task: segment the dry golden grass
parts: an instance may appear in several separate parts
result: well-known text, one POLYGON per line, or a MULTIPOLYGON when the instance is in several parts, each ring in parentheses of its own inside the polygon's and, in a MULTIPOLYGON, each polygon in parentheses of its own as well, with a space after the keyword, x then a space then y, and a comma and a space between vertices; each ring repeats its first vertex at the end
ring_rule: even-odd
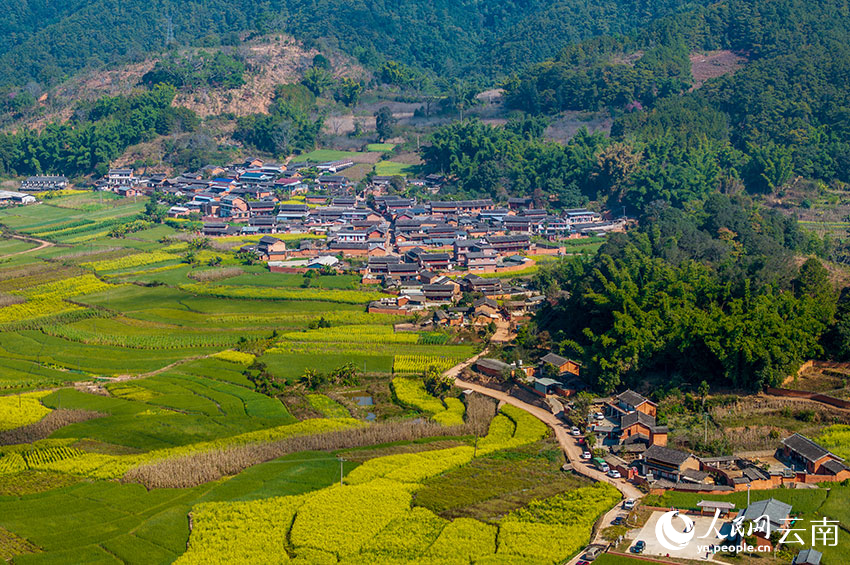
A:
POLYGON ((487 398, 479 395, 470 395, 467 402, 467 422, 462 426, 447 427, 428 421, 412 421, 380 423, 364 427, 308 436, 296 437, 273 442, 241 446, 166 460, 133 468, 124 475, 123 481, 140 483, 149 488, 187 488, 214 481, 226 476, 234 475, 249 467, 296 452, 305 451, 327 451, 368 446, 433 437, 449 437, 473 434, 484 435, 495 412, 496 404, 487 398))

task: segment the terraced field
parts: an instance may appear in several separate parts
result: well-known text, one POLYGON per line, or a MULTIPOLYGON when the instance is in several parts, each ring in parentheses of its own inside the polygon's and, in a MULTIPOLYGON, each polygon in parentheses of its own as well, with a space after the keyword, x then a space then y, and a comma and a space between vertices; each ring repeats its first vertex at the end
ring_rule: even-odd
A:
MULTIPOLYGON (((520 497, 500 515, 452 516, 413 501, 419 490, 433 498, 435 478, 473 468, 475 459, 538 444, 548 431, 539 421, 509 407, 493 419, 494 405, 482 397, 433 397, 425 390, 420 375, 431 366, 446 368, 477 353, 476 346, 455 344, 448 333, 395 332, 399 317, 366 313, 365 303, 385 295, 360 285, 356 275, 305 277, 267 272, 264 266, 243 265, 232 251, 242 240, 192 248, 174 226, 133 223, 143 229, 116 238, 114 228, 136 221, 145 203, 82 192, 58 197, 45 204, 0 210, 0 222, 5 228, 49 240, 56 245, 0 260, 0 432, 10 445, 0 445, 0 557, 22 564, 81 563, 262 562, 270 555, 307 562, 498 562, 553 563, 570 556, 590 536, 590 523, 619 496, 605 488, 555 481, 538 502, 520 497), (564 514, 575 522, 568 526, 552 517, 564 514), (530 537, 555 541, 544 546, 529 542, 530 537)), ((0 256, 30 245, 0 239, 0 256)))

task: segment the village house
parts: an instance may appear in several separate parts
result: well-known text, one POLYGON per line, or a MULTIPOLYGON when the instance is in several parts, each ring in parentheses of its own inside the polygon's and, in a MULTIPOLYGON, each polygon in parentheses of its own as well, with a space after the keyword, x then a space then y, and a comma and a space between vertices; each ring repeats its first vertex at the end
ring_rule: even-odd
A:
POLYGON ((772 532, 788 527, 791 520, 791 516, 792 506, 784 502, 771 498, 769 499, 753 502, 743 511, 743 522, 746 524, 753 523, 754 527, 754 531, 763 533, 772 532))
POLYGON ((288 259, 286 243, 280 239, 270 236, 263 236, 257 243, 256 251, 263 261, 280 261, 288 259))
POLYGON ((474 365, 475 370, 483 374, 491 377, 500 379, 507 375, 512 375, 514 367, 497 359, 487 358, 479 358, 474 365))
POLYGON ((107 178, 108 184, 113 187, 118 186, 135 186, 138 182, 138 178, 134 176, 134 172, 133 169, 112 169, 108 171, 107 178))
POLYGON ((821 565, 822 554, 821 552, 811 548, 806 548, 808 549, 801 550, 794 558, 792 565, 821 565))
POLYGON ((779 450, 779 456, 787 462, 794 470, 802 470, 811 475, 827 475, 835 477, 835 480, 843 480, 850 477, 850 469, 844 464, 844 460, 801 434, 796 433, 782 440, 782 446, 779 450))
POLYGON ((663 446, 659 445, 652 445, 644 452, 643 457, 639 461, 642 476, 664 479, 677 483, 689 477, 702 478, 699 460, 692 454, 663 446))
POLYGON ((20 191, 38 191, 59 190, 67 188, 68 184, 68 179, 64 176, 30 176, 21 183, 20 191))
POLYGON ((539 363, 541 376, 549 372, 558 375, 562 375, 568 373, 575 375, 580 375, 580 365, 576 362, 550 352, 541 358, 539 363), (548 365, 552 369, 547 369, 548 365))
POLYGON ((231 195, 227 195, 222 198, 219 203, 219 216, 234 221, 243 221, 249 219, 249 207, 247 202, 241 197, 231 195))

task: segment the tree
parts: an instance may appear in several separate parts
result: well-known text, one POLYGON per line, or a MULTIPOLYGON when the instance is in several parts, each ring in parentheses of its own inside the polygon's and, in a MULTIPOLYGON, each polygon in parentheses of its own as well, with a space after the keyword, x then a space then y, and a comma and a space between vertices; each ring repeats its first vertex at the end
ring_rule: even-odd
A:
POLYGON ((334 93, 334 99, 348 106, 355 106, 363 89, 362 83, 352 78, 344 77, 339 82, 334 93))
POLYGON ((325 69, 315 66, 308 69, 305 73, 301 83, 311 91, 316 96, 321 96, 333 83, 332 75, 325 69))
POLYGON ((572 399, 573 407, 570 413, 572 421, 578 425, 578 423, 584 424, 587 420, 588 413, 593 402, 593 396, 589 393, 581 391, 572 399))
POLYGON ((326 376, 316 370, 311 368, 306 368, 299 379, 299 382, 311 390, 315 390, 324 384, 327 380, 326 376))
POLYGON ((702 409, 705 410, 705 405, 709 391, 709 385, 704 379, 700 384, 697 391, 699 396, 701 400, 702 409))
POLYGON ((597 159, 597 168, 594 174, 600 186, 600 192, 609 194, 615 201, 623 201, 631 185, 631 177, 636 171, 641 160, 641 156, 628 145, 623 143, 615 143, 603 149, 597 159))
POLYGON ((142 214, 143 218, 158 224, 161 223, 166 216, 166 208, 158 204, 158 194, 155 192, 146 203, 144 211, 142 214))
POLYGON ((442 398, 452 388, 453 382, 452 378, 444 375, 435 365, 429 365, 423 373, 423 384, 426 390, 433 395, 442 398))
POLYGON ((393 125, 397 122, 393 116, 391 110, 385 106, 379 109, 375 114, 376 122, 376 131, 379 141, 385 141, 393 136, 393 125))

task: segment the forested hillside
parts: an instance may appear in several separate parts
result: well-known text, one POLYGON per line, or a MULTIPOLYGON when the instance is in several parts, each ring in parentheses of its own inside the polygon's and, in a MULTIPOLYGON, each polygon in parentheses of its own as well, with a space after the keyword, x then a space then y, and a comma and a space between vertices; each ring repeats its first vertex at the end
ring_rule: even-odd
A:
POLYGON ((77 0, 57 3, 3 0, 0 5, 5 17, 0 22, 0 84, 23 85, 32 80, 46 87, 83 68, 136 59, 167 46, 169 14, 173 25, 174 40, 179 45, 237 44, 240 34, 281 31, 310 42, 340 47, 373 67, 388 59, 446 76, 473 75, 491 76, 507 74, 515 67, 553 55, 566 44, 600 34, 623 34, 690 3, 683 0, 609 0, 591 5, 577 0, 516 0, 501 2, 462 0, 363 2, 352 0, 220 0, 176 2, 164 1, 77 0))
POLYGON ((735 174, 751 191, 770 192, 794 175, 824 180, 850 180, 850 145, 846 139, 850 128, 850 50, 846 47, 850 31, 850 16, 846 2, 835 0, 813 3, 796 0, 732 0, 703 8, 696 8, 652 23, 646 31, 629 38, 600 38, 566 48, 555 59, 536 65, 507 82, 508 105, 536 114, 607 108, 617 117, 612 130, 613 139, 652 144, 661 136, 669 136, 678 144, 708 148, 709 155, 720 147, 732 157, 735 174), (692 83, 688 54, 694 50, 732 49, 752 61, 737 73, 712 80, 699 89, 687 92, 692 83))

